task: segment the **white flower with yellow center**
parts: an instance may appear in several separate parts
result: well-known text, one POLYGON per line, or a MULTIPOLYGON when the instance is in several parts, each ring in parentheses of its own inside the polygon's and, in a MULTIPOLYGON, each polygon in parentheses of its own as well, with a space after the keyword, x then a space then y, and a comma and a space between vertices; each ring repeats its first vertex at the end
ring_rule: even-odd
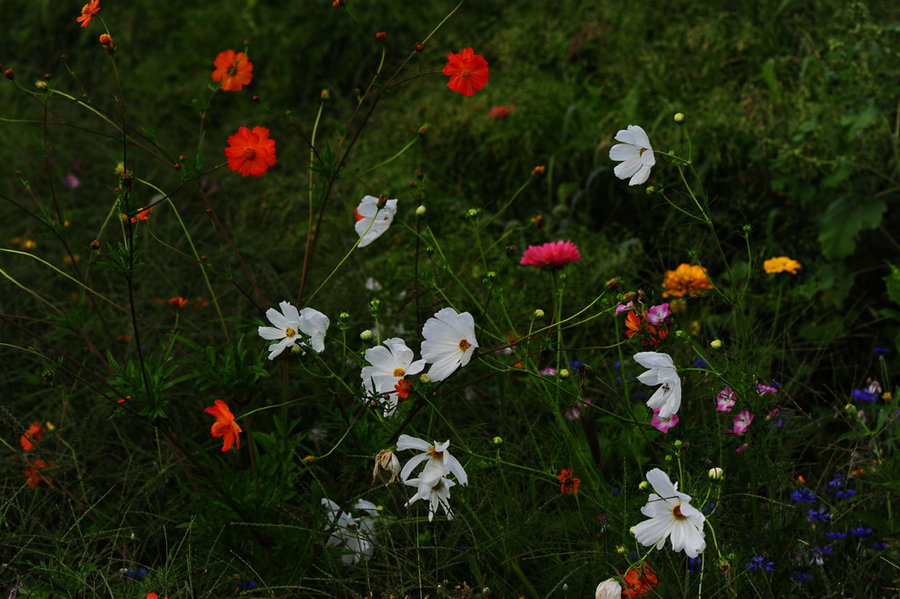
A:
POLYGON ((425 468, 421 471, 419 478, 426 481, 433 481, 452 473, 461 485, 467 485, 467 475, 461 464, 447 449, 451 441, 429 443, 428 441, 405 434, 401 434, 398 439, 397 446, 398 451, 413 449, 423 452, 412 458, 405 464, 400 473, 400 478, 406 483, 414 469, 426 461, 425 468))
POLYGON ((356 219, 355 230, 360 237, 358 247, 365 247, 389 229, 397 210, 398 199, 385 199, 382 203, 378 197, 367 195, 361 201, 356 210, 356 219))
POLYGON ((661 385, 645 404, 653 410, 659 409, 658 418, 662 420, 667 420, 677 413, 680 407, 682 394, 681 389, 681 382, 671 357, 667 353, 657 352, 640 352, 633 355, 634 360, 642 366, 649 369, 637 377, 640 382, 649 386, 661 385))
POLYGON ((469 312, 458 313, 449 307, 439 311, 425 323, 422 334, 425 339, 421 345, 421 354, 425 361, 432 364, 427 374, 432 381, 440 381, 446 378, 461 366, 467 365, 478 345, 475 337, 474 320, 469 312))
POLYGON ((301 311, 288 302, 282 301, 279 305, 281 312, 272 308, 267 310, 266 315, 272 326, 258 326, 258 336, 270 341, 278 341, 269 346, 270 353, 267 359, 272 360, 279 355, 286 349, 292 347, 299 342, 303 345, 307 345, 320 354, 324 349, 324 337, 330 322, 327 316, 312 308, 305 308, 301 311), (303 339, 304 334, 308 339, 308 343, 303 339))
POLYGON ((417 375, 425 368, 425 359, 413 361, 414 353, 401 338, 391 338, 384 341, 382 346, 373 347, 366 350, 365 357, 369 365, 362 368, 361 372, 362 382, 369 396, 377 394, 383 396, 379 400, 383 404, 385 417, 392 415, 399 397, 406 398, 409 390, 408 385, 398 388, 398 384, 407 376, 417 375))
POLYGON ((635 125, 629 125, 626 130, 618 130, 614 140, 624 143, 617 144, 611 147, 609 154, 611 160, 621 162, 613 168, 615 175, 621 179, 630 179, 629 185, 639 185, 645 183, 655 162, 653 150, 646 133, 642 127, 635 125))
POLYGON ((641 544, 648 547, 655 545, 657 549, 661 549, 667 538, 671 538, 672 549, 676 551, 684 551, 689 558, 696 558, 706 547, 704 531, 705 516, 690 504, 691 497, 677 490, 678 483, 673 484, 667 474, 656 467, 645 475, 655 492, 650 494, 647 504, 640 511, 651 519, 636 525, 633 529, 636 540, 641 544))

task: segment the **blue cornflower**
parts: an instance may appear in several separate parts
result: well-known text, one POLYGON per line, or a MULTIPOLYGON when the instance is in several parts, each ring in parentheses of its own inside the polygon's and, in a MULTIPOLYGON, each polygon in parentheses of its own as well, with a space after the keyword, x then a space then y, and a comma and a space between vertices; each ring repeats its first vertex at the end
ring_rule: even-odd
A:
POLYGON ((253 589, 257 586, 255 582, 251 580, 247 579, 243 579, 238 582, 237 591, 239 593, 242 591, 253 589))
POLYGON ((806 572, 797 572, 791 576, 797 582, 805 582, 809 581, 813 579, 812 575, 806 572))
POLYGON ((835 489, 835 488, 839 489, 844 487, 844 475, 841 473, 835 473, 833 478, 828 484, 829 487, 835 489))
POLYGON ((853 497, 856 493, 856 491, 852 489, 844 489, 836 492, 836 499, 847 499, 853 497))
POLYGON ((750 569, 772 571, 774 570, 774 562, 766 562, 764 556, 760 555, 758 556, 754 556, 751 560, 746 566, 750 569))
POLYGON ((854 535, 859 537, 863 537, 867 536, 872 533, 872 528, 856 527, 855 528, 851 528, 849 532, 854 535))
POLYGON ((136 580, 140 580, 147 574, 148 570, 145 568, 141 568, 138 570, 132 568, 125 571, 123 575, 127 578, 131 578, 136 580))
POLYGON ((803 488, 798 490, 791 493, 791 503, 802 503, 811 504, 816 502, 816 498, 814 494, 806 488, 803 488))
POLYGON ((705 514, 718 513, 724 510, 724 506, 720 503, 715 502, 711 502, 711 503, 703 507, 701 511, 705 514))
POLYGON ((835 531, 830 531, 825 534, 826 538, 833 539, 843 539, 847 536, 845 532, 835 531))
POLYGON ((583 364, 582 362, 576 359, 574 359, 569 361, 569 366, 572 368, 576 369, 582 366, 583 364))
POLYGON ((879 551, 883 551, 889 548, 891 546, 886 542, 876 542, 870 547, 874 550, 879 551))
POLYGON ((622 494, 622 492, 620 488, 619 487, 615 487, 610 491, 613 496, 618 496, 622 494))
POLYGON ((886 355, 890 353, 890 349, 888 348, 879 348, 875 347, 874 350, 875 355, 886 355))
POLYGON ((826 511, 825 508, 821 508, 817 511, 813 509, 809 509, 807 513, 807 520, 812 521, 828 522, 831 518, 831 514, 826 511))
POLYGON ((869 403, 873 403, 877 400, 878 396, 877 395, 866 390, 860 389, 853 389, 853 398, 864 401, 869 403))
POLYGON ((618 371, 619 369, 620 371, 622 366, 620 361, 617 361, 613 363, 613 368, 618 371))
POLYGON ((689 558, 688 563, 688 568, 690 572, 695 573, 699 573, 701 569, 702 565, 702 557, 698 557, 694 558, 689 558))
POLYGON ((693 365, 697 367, 705 368, 709 366, 708 363, 701 358, 698 358, 694 360, 693 365))

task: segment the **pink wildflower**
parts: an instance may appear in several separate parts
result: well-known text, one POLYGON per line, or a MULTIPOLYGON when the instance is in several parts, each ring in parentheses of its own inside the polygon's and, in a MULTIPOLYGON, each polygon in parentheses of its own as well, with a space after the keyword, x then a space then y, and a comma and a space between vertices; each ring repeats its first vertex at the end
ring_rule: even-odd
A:
POLYGON ((653 416, 651 421, 651 425, 662 433, 666 433, 679 422, 678 414, 673 414, 667 418, 660 418, 659 415, 660 409, 653 409, 653 416))
POLYGON ((653 325, 658 325, 671 315, 669 308, 669 303, 664 303, 659 305, 653 306, 649 309, 646 318, 647 322, 653 325))
POLYGON ((630 301, 626 304, 621 304, 621 303, 617 305, 615 311, 615 315, 617 316, 622 313, 633 309, 633 303, 634 302, 630 301))
POLYGON ((725 432, 726 434, 737 435, 741 435, 745 433, 754 418, 754 414, 747 410, 743 410, 734 418, 733 425, 733 429, 727 430, 725 432))
POLYGON ((743 444, 737 448, 736 447, 735 453, 738 454, 742 453, 743 451, 747 449, 748 445, 748 444, 745 443, 743 444))
POLYGON ((576 245, 568 240, 566 241, 549 242, 539 246, 529 246, 523 255, 520 264, 541 267, 549 267, 558 268, 569 263, 581 260, 581 256, 576 245))
POLYGON ((736 397, 731 387, 725 387, 716 395, 717 411, 730 412, 736 401, 736 397))
POLYGON ((757 388, 757 392, 760 396, 771 393, 777 393, 778 389, 772 386, 762 384, 758 384, 757 388))

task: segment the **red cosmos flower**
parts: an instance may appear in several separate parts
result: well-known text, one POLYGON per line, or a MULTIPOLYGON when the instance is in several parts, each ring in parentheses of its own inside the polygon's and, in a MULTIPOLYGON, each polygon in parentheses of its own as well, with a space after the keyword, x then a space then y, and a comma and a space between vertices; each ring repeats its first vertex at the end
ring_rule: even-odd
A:
POLYGON ((489 73, 488 64, 482 55, 474 54, 473 48, 465 48, 457 54, 447 54, 448 61, 443 69, 442 73, 451 77, 446 86, 452 90, 460 93, 465 96, 472 96, 477 91, 486 85, 489 73))
POLYGON ((577 494, 580 483, 580 479, 573 476, 574 472, 574 468, 564 469, 561 470, 561 474, 556 477, 561 483, 560 490, 562 494, 577 494))
POLYGON ((188 301, 181 296, 177 296, 172 298, 168 300, 168 304, 172 307, 179 308, 183 308, 187 305, 188 301))
POLYGON ((520 264, 542 267, 551 267, 558 268, 569 263, 581 260, 581 256, 576 245, 570 241, 549 242, 539 246, 529 246, 523 255, 520 264))
MULTIPOLYGON (((38 459, 29 462, 29 468, 21 470, 27 477, 27 485, 32 488, 36 487, 41 481, 45 480, 50 481, 50 478, 45 475, 42 476, 39 470, 46 469, 48 466, 45 461, 38 459)), ((50 466, 54 466, 52 462, 50 466)))
POLYGON ((216 70, 211 73, 211 78, 217 82, 221 82, 221 89, 224 91, 240 91, 244 85, 248 85, 252 79, 252 73, 253 65, 249 60, 247 55, 243 52, 235 53, 232 49, 219 53, 214 62, 216 70))
POLYGON ((276 163, 275 141, 269 138, 269 129, 257 126, 250 130, 246 126, 241 126, 238 132, 227 139, 229 146, 225 150, 225 154, 228 159, 228 165, 231 170, 241 173, 244 177, 250 174, 257 176, 262 176, 268 168, 276 163))
POLYGON ((222 452, 227 452, 234 444, 239 450, 240 444, 239 434, 242 430, 236 422, 234 416, 226 404, 223 400, 216 399, 213 406, 205 408, 205 412, 215 417, 216 421, 211 428, 211 435, 216 438, 220 437, 224 437, 223 442, 222 452))
POLYGON ((99 0, 90 0, 87 4, 83 5, 81 12, 82 12, 81 16, 77 17, 76 21, 81 23, 81 28, 86 28, 88 27, 93 16, 99 12, 99 0))
POLYGON ((407 399, 410 392, 412 388, 412 383, 405 379, 400 379, 394 387, 397 392, 398 396, 403 399, 407 399))
POLYGON ((655 326, 649 323, 646 313, 633 310, 629 310, 625 318, 626 332, 626 336, 630 338, 637 333, 641 339, 643 348, 648 348, 657 347, 667 337, 669 330, 669 320, 663 320, 659 325, 655 326))
POLYGON ((33 422, 26 431, 20 438, 20 443, 24 451, 30 451, 37 443, 41 441, 46 430, 46 428, 38 422, 33 422))
POLYGON ((629 568, 624 577, 622 593, 622 598, 635 599, 645 597, 650 595, 658 582, 657 575, 649 565, 646 563, 636 569, 629 568))

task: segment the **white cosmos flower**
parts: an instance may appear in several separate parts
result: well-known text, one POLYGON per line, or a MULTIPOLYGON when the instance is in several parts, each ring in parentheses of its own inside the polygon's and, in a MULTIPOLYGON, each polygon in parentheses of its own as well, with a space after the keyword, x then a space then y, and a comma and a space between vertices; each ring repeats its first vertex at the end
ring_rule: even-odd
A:
POLYGON ((681 403, 681 382, 671 357, 667 353, 657 352, 640 352, 633 356, 634 360, 642 366, 649 369, 637 377, 639 381, 648 386, 661 385, 648 400, 646 405, 652 409, 660 409, 658 416, 661 420, 665 420, 677 413, 681 403))
POLYGON ((637 542, 648 547, 655 545, 660 550, 665 543, 666 538, 671 538, 672 549, 676 551, 684 551, 688 557, 695 558, 706 548, 704 529, 705 517, 701 512, 689 504, 691 497, 677 490, 677 483, 673 484, 667 474, 656 468, 647 473, 646 478, 655 492, 650 494, 647 504, 640 511, 651 519, 637 524, 633 529, 637 542))
POLYGON ((341 511, 338 504, 324 497, 321 502, 328 510, 328 522, 325 527, 325 531, 334 528, 327 542, 326 546, 342 547, 346 552, 340 558, 343 565, 350 565, 355 564, 362 560, 367 560, 374 554, 373 535, 375 524, 375 519, 378 515, 377 507, 369 501, 361 500, 354 505, 354 509, 363 510, 368 516, 356 519, 347 511, 341 511))
POLYGON ((355 225, 356 232, 361 238, 357 247, 365 247, 384 233, 390 226, 396 213, 398 200, 389 198, 379 210, 379 198, 367 194, 361 201, 356 210, 358 219, 355 225))
POLYGON ((401 434, 398 439, 397 446, 398 451, 409 449, 414 449, 422 452, 409 460, 402 469, 400 475, 401 479, 406 483, 415 468, 426 461, 425 467, 420 474, 420 478, 425 481, 436 481, 440 478, 452 473, 461 485, 467 485, 467 475, 461 464, 447 449, 450 443, 449 439, 443 443, 434 442, 433 444, 427 441, 404 434, 401 434))
POLYGON ((469 312, 458 313, 453 309, 448 307, 439 311, 425 322, 422 333, 425 339, 421 345, 421 353, 425 361, 432 364, 428 372, 429 377, 433 382, 445 379, 458 368, 467 364, 478 345, 475 335, 473 317, 469 312))
POLYGON ((425 359, 413 361, 414 353, 401 338, 391 338, 384 341, 382 346, 373 347, 366 350, 365 357, 369 365, 362 368, 361 375, 363 384, 368 394, 372 395, 376 394, 385 396, 383 402, 385 417, 392 415, 396 406, 399 396, 405 398, 408 391, 401 392, 397 387, 398 383, 406 377, 420 373, 425 367, 425 359))
POLYGON ((621 143, 612 146, 609 153, 610 159, 621 162, 614 169, 615 175, 621 179, 630 179, 629 185, 637 185, 645 183, 649 176, 651 168, 655 163, 655 157, 648 136, 642 127, 635 125, 629 125, 626 130, 619 130, 614 138, 621 143))
POLYGON ((407 506, 421 499, 429 501, 429 513, 428 518, 431 522, 434 515, 440 507, 443 507, 448 520, 453 520, 453 515, 449 504, 450 492, 450 488, 456 484, 454 481, 443 477, 438 478, 437 480, 421 477, 403 481, 407 485, 417 487, 417 493, 408 500, 405 505, 407 506))
POLYGON ((298 312, 297 308, 288 302, 282 301, 279 305, 281 312, 271 308, 267 310, 266 315, 273 327, 258 326, 258 334, 264 339, 278 342, 269 346, 270 353, 267 359, 272 360, 279 355, 286 349, 293 346, 299 341, 303 346, 308 344, 298 333, 302 333, 309 338, 309 343, 314 351, 321 353, 324 349, 324 336, 330 322, 327 316, 312 308, 306 308, 298 312))
POLYGON ((622 595, 622 589, 621 584, 616 580, 611 578, 600 583, 595 591, 595 599, 621 599, 622 595))

